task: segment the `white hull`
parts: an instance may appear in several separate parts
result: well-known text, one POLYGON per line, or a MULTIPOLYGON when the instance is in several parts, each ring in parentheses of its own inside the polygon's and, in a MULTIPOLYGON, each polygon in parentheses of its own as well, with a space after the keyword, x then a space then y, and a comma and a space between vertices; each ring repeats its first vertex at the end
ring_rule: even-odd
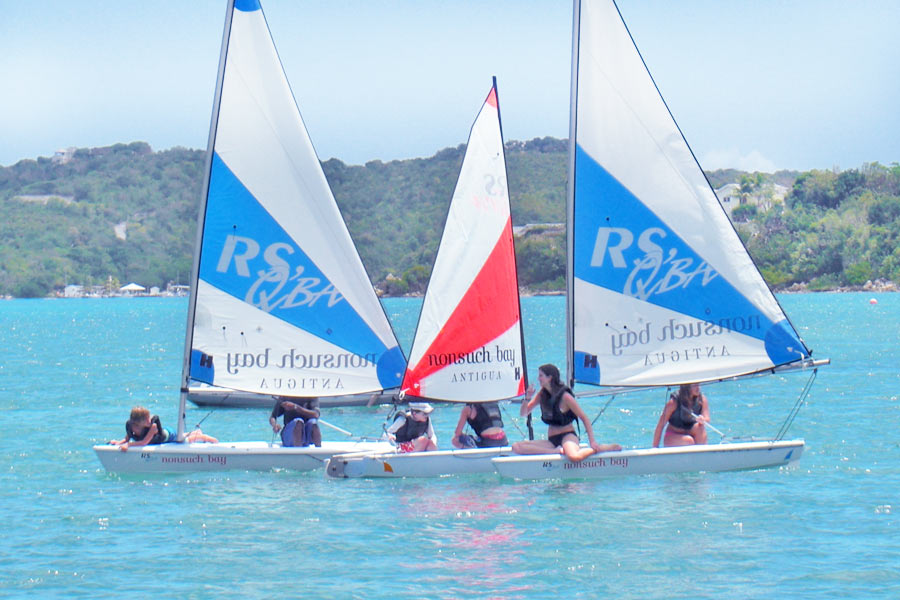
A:
POLYGON ((178 443, 134 447, 124 451, 113 445, 93 446, 97 456, 107 471, 122 473, 164 473, 241 470, 257 470, 286 469, 300 471, 307 471, 321 468, 329 458, 340 453, 365 451, 382 452, 392 448, 388 442, 337 441, 333 442, 323 442, 321 447, 285 447, 265 442, 178 443))
POLYGON ((391 478, 406 477, 438 477, 448 475, 486 473, 495 473, 492 459, 513 454, 509 446, 505 447, 406 453, 380 453, 352 454, 336 456, 329 460, 326 466, 326 474, 331 477, 340 478, 373 477, 391 478))
POLYGON ((766 441, 733 443, 654 449, 638 449, 601 453, 586 459, 580 463, 573 463, 559 454, 525 455, 514 455, 509 447, 411 453, 357 453, 337 455, 326 461, 326 475, 335 478, 360 478, 436 477, 461 474, 498 473, 502 476, 520 479, 591 479, 623 476, 691 472, 709 472, 758 469, 786 465, 799 459, 804 449, 804 440, 766 441))
POLYGON ((522 479, 594 479, 632 475, 748 470, 786 465, 799 459, 804 449, 804 440, 787 440, 715 444, 653 449, 639 449, 600 453, 590 457, 579 463, 574 463, 558 454, 534 455, 519 455, 497 458, 492 461, 495 469, 501 476, 522 479))

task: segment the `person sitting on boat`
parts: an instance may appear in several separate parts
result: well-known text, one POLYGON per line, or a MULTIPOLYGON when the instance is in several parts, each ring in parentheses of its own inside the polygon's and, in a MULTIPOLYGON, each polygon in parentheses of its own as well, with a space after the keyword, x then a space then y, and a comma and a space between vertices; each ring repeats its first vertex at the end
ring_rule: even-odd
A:
POLYGON ((474 448, 501 447, 509 444, 503 428, 503 423, 500 408, 497 402, 466 404, 463 408, 451 443, 457 448, 474 448), (466 424, 471 427, 475 435, 464 434, 463 430, 466 424))
POLYGON ((318 397, 301 398, 278 396, 269 420, 274 432, 281 432, 282 446, 287 447, 301 447, 313 445, 321 448, 321 434, 318 423, 318 418, 320 414, 318 397), (283 417, 284 428, 277 421, 278 417, 283 417))
MULTIPOLYGON (((110 440, 110 444, 119 446, 120 450, 125 451, 130 447, 136 447, 177 442, 177 437, 175 432, 162 426, 159 418, 156 414, 151 416, 149 409, 142 406, 137 406, 132 409, 129 419, 126 423, 126 437, 121 440, 110 440)), ((199 442, 217 443, 217 439, 203 433, 199 428, 186 434, 185 441, 190 443, 199 442)))
POLYGON ((665 430, 663 441, 665 447, 690 445, 707 443, 707 434, 705 424, 709 422, 709 408, 707 399, 700 390, 700 384, 694 383, 681 385, 677 393, 670 396, 665 405, 655 430, 653 440, 653 447, 658 447, 664 426, 665 430))
POLYGON ((392 424, 386 431, 388 439, 396 443, 398 449, 401 453, 437 450, 437 440, 429 414, 433 411, 433 407, 425 402, 409 402, 409 412, 400 413, 392 424))
MULTIPOLYGON (((525 417, 540 403, 543 422, 549 426, 547 440, 520 441, 512 445, 513 452, 520 454, 541 454, 556 452, 564 455, 573 462, 578 462, 597 452, 622 450, 620 444, 600 444, 596 442, 591 423, 575 399, 571 390, 561 383, 559 370, 555 365, 547 364, 539 367, 538 378, 541 388, 529 401, 521 403, 520 414, 525 417), (590 446, 586 448, 581 447, 573 424, 576 419, 580 419, 588 436, 590 446)), ((527 393, 532 393, 531 387, 527 393)))

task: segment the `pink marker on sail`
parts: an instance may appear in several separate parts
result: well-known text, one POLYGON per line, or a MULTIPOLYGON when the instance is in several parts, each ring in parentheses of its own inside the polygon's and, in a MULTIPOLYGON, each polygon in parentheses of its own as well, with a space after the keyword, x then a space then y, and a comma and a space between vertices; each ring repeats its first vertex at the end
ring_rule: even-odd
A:
POLYGON ((503 142, 495 82, 471 130, 466 152, 449 209, 412 347, 409 363, 401 387, 407 395, 438 400, 465 402, 495 401, 522 395, 527 384, 517 277, 503 142))

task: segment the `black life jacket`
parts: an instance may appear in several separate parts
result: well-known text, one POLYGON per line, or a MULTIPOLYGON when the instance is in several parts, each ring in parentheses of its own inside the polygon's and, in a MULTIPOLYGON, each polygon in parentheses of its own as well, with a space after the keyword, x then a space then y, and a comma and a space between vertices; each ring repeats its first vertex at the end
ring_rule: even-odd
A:
POLYGON ((397 443, 408 442, 424 435, 427 430, 430 420, 430 416, 424 421, 418 421, 412 418, 410 413, 403 413, 396 416, 395 421, 401 417, 405 418, 405 422, 403 426, 398 429, 395 433, 395 440, 397 443))
POLYGON ((545 390, 542 390, 540 400, 542 414, 541 418, 544 423, 548 425, 559 426, 565 426, 571 424, 577 418, 574 412, 570 411, 566 413, 562 412, 560 406, 564 393, 572 394, 571 389, 566 386, 561 386, 555 393, 551 394, 545 390))
POLYGON ((681 429, 688 432, 697 422, 696 415, 700 415, 702 411, 702 397, 697 397, 695 401, 691 399, 687 400, 693 404, 689 406, 680 402, 677 396, 673 394, 670 398, 676 403, 676 407, 668 421, 669 425, 681 429))
MULTIPOLYGON (((168 439, 168 433, 162 426, 159 418, 156 414, 151 417, 151 425, 156 423, 157 432, 148 443, 148 445, 165 443, 168 439)), ((147 434, 149 428, 146 428, 139 431, 134 431, 132 428, 132 423, 130 420, 126 422, 126 434, 128 438, 137 441, 141 441, 147 434)))
POLYGON ((496 402, 491 402, 487 403, 477 403, 468 405, 475 408, 476 414, 475 418, 467 417, 467 421, 477 436, 480 437, 482 432, 487 429, 492 427, 503 428, 503 423, 501 413, 499 406, 496 402))

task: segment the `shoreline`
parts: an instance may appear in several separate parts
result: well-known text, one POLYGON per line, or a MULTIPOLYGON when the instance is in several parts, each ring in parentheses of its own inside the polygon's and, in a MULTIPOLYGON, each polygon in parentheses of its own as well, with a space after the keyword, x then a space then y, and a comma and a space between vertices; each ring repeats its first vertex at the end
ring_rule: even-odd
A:
MULTIPOLYGON (((810 289, 807 283, 796 283, 784 288, 771 290, 775 294, 851 293, 855 292, 888 293, 900 291, 900 286, 895 282, 883 279, 868 281, 864 284, 856 286, 842 286, 824 289, 810 289)), ((2 296, 1 300, 30 299, 64 299, 137 298, 189 298, 188 294, 162 294, 124 294, 97 296, 93 295, 76 296, 52 295, 39 298, 19 298, 11 296, 2 296)), ((565 290, 540 290, 536 291, 520 288, 519 297, 566 296, 565 290)), ((397 296, 380 295, 379 298, 421 298, 424 294, 416 293, 397 296)))

